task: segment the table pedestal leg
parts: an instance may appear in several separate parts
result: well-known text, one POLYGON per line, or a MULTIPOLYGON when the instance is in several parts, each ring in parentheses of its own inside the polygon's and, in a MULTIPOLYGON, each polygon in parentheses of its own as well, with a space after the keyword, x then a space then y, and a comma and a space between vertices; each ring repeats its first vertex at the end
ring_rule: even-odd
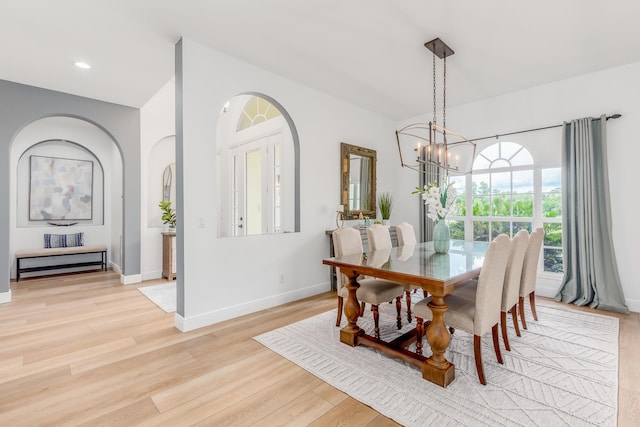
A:
POLYGON ((344 313, 348 320, 348 324, 340 331, 340 341, 346 344, 353 346, 358 345, 357 341, 357 337, 364 334, 364 331, 357 324, 358 317, 360 316, 360 305, 357 299, 356 292, 360 285, 357 281, 358 274, 354 272, 342 270, 342 272, 349 277, 349 284, 345 287, 349 290, 349 295, 344 303, 344 313))
POLYGON ((423 378, 445 387, 452 382, 455 377, 455 367, 445 358, 444 354, 450 343, 451 339, 449 332, 444 323, 443 317, 444 313, 448 308, 444 301, 444 297, 432 295, 432 301, 428 304, 433 314, 433 318, 426 331, 426 338, 432 350, 432 356, 425 361, 422 366, 422 370, 423 378))

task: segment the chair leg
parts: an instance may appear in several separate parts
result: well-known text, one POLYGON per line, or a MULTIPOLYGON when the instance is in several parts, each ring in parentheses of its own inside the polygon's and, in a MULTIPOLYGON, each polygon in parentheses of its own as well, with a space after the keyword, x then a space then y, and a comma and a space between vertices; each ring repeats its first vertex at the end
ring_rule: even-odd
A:
POLYGON ((420 355, 424 354, 422 352, 422 338, 424 333, 423 328, 423 319, 418 317, 416 319, 416 354, 420 355))
POLYGON ((339 327, 341 322, 342 313, 343 305, 343 297, 338 296, 338 305, 337 314, 336 327, 339 327))
POLYGON ((508 338, 507 327, 506 323, 507 319, 506 312, 502 311, 501 312, 500 319, 502 334, 503 339, 506 351, 510 351, 510 346, 508 338))
POLYGON ((406 290, 405 292, 407 311, 407 319, 408 323, 411 323, 412 321, 411 302, 411 292, 408 290, 406 290))
POLYGON ((529 295, 530 302, 530 306, 534 319, 534 320, 538 321, 538 320, 535 303, 535 291, 532 291, 529 295))
POLYGON ((525 329, 526 331, 527 328, 524 311, 524 299, 523 297, 519 297, 519 306, 520 318, 522 323, 523 329, 525 329))
POLYGON ((481 351, 481 337, 477 335, 474 335, 474 355, 476 366, 478 376, 479 380, 482 385, 486 385, 486 382, 483 369, 481 351))
POLYGON ((503 362, 500 350, 498 332, 498 324, 496 323, 492 328, 492 332, 494 348, 495 350, 497 359, 500 364, 503 364, 503 362))
POLYGON ((365 302, 361 302, 360 315, 360 317, 363 317, 365 311, 366 305, 366 303, 365 302))
POLYGON ((517 316, 517 312, 516 305, 515 305, 511 308, 510 312, 511 312, 514 325, 514 328, 518 337, 521 337, 521 334, 520 329, 518 323, 517 316))
POLYGON ((371 309, 373 313, 374 323, 374 334, 375 338, 379 339, 380 337, 379 322, 379 315, 378 306, 373 304, 371 309))
POLYGON ((401 296, 398 296, 396 299, 397 319, 397 329, 401 329, 402 327, 401 308, 401 296))

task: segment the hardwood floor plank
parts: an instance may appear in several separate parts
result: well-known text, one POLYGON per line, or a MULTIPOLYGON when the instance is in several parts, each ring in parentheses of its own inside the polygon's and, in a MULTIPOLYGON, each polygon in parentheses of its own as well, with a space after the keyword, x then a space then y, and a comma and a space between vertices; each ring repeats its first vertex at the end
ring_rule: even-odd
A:
POLYGON ((77 425, 80 427, 107 427, 120 426, 124 427, 136 425, 139 422, 158 414, 158 410, 153 403, 150 398, 147 397, 131 404, 90 420, 85 423, 77 425))

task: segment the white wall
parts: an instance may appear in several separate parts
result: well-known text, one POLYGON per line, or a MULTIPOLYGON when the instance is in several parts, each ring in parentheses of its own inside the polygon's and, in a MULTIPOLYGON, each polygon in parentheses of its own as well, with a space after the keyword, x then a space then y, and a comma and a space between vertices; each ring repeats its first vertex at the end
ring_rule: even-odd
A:
POLYGON ((141 191, 141 272, 143 281, 161 277, 162 263, 162 237, 160 233, 165 229, 160 219, 161 213, 158 204, 162 197, 162 174, 166 166, 175 161, 175 81, 172 77, 140 110, 141 130, 141 176, 143 181, 141 191))
POLYGON ((120 206, 119 219, 114 221, 111 211, 113 205, 112 198, 119 198, 121 192, 112 190, 113 183, 120 188, 122 180, 121 169, 121 160, 113 141, 100 129, 85 121, 67 117, 51 117, 36 121, 24 127, 15 138, 11 147, 10 198, 12 205, 10 211, 10 253, 12 261, 11 277, 15 277, 15 251, 23 249, 43 248, 43 237, 44 233, 62 234, 84 232, 85 245, 104 244, 108 246, 108 259, 112 262, 119 262, 120 258, 119 254, 120 242, 112 240, 111 230, 117 227, 116 234, 121 234, 122 200, 116 200, 116 206, 120 206), (45 221, 36 222, 28 220, 28 199, 29 195, 28 163, 30 154, 94 160, 94 191, 93 220, 81 221, 76 225, 68 227, 58 227, 50 225, 45 221), (90 153, 72 144, 64 143, 47 143, 31 148, 36 143, 50 139, 66 140, 74 142, 86 148, 90 153), (102 166, 96 162, 96 157, 102 166))
MULTIPOLYGON (((448 125, 454 130, 468 138, 474 138, 557 124, 577 118, 607 114, 619 113, 623 115, 622 119, 608 121, 607 125, 611 205, 613 221, 613 238, 620 276, 626 300, 631 310, 640 312, 640 288, 636 284, 636 272, 634 265, 640 233, 636 218, 640 203, 633 174, 640 154, 640 146, 635 126, 640 120, 640 79, 640 62, 606 70, 448 109, 447 114, 448 125)), ((520 143, 530 150, 537 164, 548 166, 560 165, 561 128, 516 136, 500 138, 520 143)), ((559 285, 559 281, 539 280, 537 292, 542 295, 553 296, 559 285)), ((402 199, 397 209, 415 213, 412 222, 417 226, 418 214, 412 207, 412 203, 402 199)), ((396 193, 412 185, 413 177, 402 173, 396 193)), ((478 144, 478 151, 497 141, 491 138, 478 144)), ((449 82, 451 91, 455 91, 455 82, 449 82)))
POLYGON ((335 228, 335 207, 340 203, 339 167, 340 141, 378 150, 378 188, 382 191, 394 189, 397 171, 394 132, 394 122, 213 50, 187 39, 182 40, 182 111, 176 111, 183 119, 183 133, 177 135, 179 193, 178 198, 178 289, 184 288, 184 307, 177 312, 176 324, 180 329, 187 330, 329 290, 329 269, 320 262, 322 258, 328 256, 328 239, 324 230, 335 228), (216 185, 216 121, 224 103, 234 95, 248 91, 263 93, 272 97, 288 111, 296 126, 300 140, 301 194, 301 232, 236 238, 218 238, 216 225, 219 210, 214 192, 216 185))

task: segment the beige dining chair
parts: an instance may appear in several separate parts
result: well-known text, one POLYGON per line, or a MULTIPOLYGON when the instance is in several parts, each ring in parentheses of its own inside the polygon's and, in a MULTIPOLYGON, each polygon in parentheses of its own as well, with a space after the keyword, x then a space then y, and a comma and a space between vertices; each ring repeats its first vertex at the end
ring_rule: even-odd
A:
MULTIPOLYGON (((510 241, 508 236, 501 234, 494 239, 490 244, 485 255, 478 281, 475 301, 460 297, 454 294, 448 295, 445 299, 448 309, 444 314, 444 324, 457 329, 461 329, 474 334, 474 355, 478 377, 481 384, 486 385, 481 352, 481 337, 491 329, 493 340, 493 344, 498 362, 503 365, 499 342, 498 327, 501 310, 502 291, 507 264, 510 241)), ((423 322, 427 320, 427 328, 432 319, 432 313, 428 305, 432 298, 426 298, 416 304, 413 310, 417 320, 417 342, 421 345, 424 333, 423 322)))
POLYGON ((537 273, 538 263, 544 236, 544 231, 542 227, 537 227, 530 235, 523 263, 519 294, 519 309, 521 322, 524 329, 528 329, 527 328, 524 312, 524 301, 527 296, 529 299, 532 313, 535 320, 538 320, 535 303, 535 293, 537 273))
MULTIPOLYGON (((388 228, 380 224, 375 224, 367 228, 367 234, 370 251, 384 250, 392 248, 392 242, 388 228)), ((411 291, 418 289, 422 289, 421 287, 407 284, 400 284, 405 289, 405 297, 407 309, 407 320, 410 324, 412 321, 411 298, 411 291)))
MULTIPOLYGON (((379 315, 378 306, 383 303, 396 299, 397 321, 397 328, 401 329, 402 325, 401 314, 401 298, 404 292, 404 288, 400 285, 394 284, 386 280, 371 278, 358 278, 359 287, 356 292, 356 296, 359 301, 371 304, 374 320, 374 333, 376 338, 380 338, 379 321, 379 315)), ((352 255, 359 255, 363 253, 363 247, 360 232, 352 227, 341 227, 332 233, 334 248, 334 252, 337 257, 352 255)), ((349 279, 337 268, 338 286, 338 309, 336 326, 340 326, 342 314, 344 298, 348 298, 349 294, 347 286, 349 279)), ((363 307, 360 311, 360 316, 363 316, 363 307)))
MULTIPOLYGON (((511 314, 515 330, 517 336, 521 336, 517 318, 517 309, 522 270, 524 258, 529 238, 529 231, 522 229, 511 240, 509 247, 509 251, 502 295, 501 314, 500 322, 503 340, 506 350, 511 351, 510 346, 507 329, 507 314, 511 314)), ((472 281, 467 285, 454 289, 454 295, 475 301, 476 295, 477 282, 472 281)))
POLYGON ((398 246, 415 245, 417 242, 416 236, 414 231, 414 227, 410 224, 406 222, 402 222, 396 226, 396 230, 398 242, 398 246))

